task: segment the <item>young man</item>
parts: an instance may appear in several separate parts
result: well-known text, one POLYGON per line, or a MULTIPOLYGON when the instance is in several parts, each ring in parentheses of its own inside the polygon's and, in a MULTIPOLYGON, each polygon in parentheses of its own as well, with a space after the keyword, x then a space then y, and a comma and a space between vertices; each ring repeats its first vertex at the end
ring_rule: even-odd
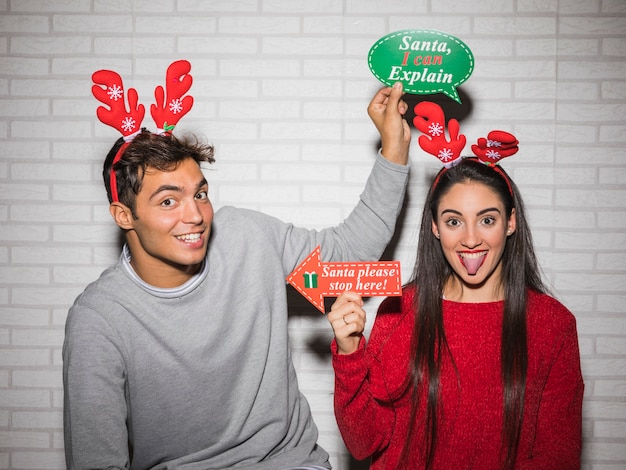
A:
POLYGON ((257 212, 226 207, 214 214, 200 162, 212 162, 212 148, 143 131, 129 144, 120 139, 107 158, 104 174, 113 219, 124 232, 127 241, 119 261, 85 289, 69 311, 63 352, 65 399, 65 448, 68 469, 218 469, 233 468, 263 470, 329 469, 328 454, 316 444, 317 430, 306 401, 299 391, 287 338, 286 276, 319 244, 325 261, 378 260, 390 238, 402 204, 407 179, 410 130, 402 116, 406 110, 401 87, 380 89, 367 109, 381 136, 382 147, 359 203, 340 226, 319 231, 298 228, 257 212), (112 162, 124 144, 120 157, 111 171, 112 162))

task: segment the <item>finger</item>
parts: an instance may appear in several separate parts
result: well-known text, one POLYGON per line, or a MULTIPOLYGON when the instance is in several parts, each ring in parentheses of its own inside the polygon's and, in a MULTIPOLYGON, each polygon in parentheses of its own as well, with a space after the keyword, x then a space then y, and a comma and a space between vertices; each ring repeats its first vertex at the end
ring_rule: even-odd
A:
POLYGON ((344 291, 335 301, 331 307, 331 312, 338 309, 342 306, 350 302, 354 302, 358 305, 362 306, 363 302, 362 298, 359 294, 349 291, 344 291))
POLYGON ((342 341, 349 338, 360 335, 365 331, 366 320, 365 311, 361 314, 354 314, 354 313, 341 316, 332 321, 331 325, 336 339, 341 342, 342 341))
POLYGON ((411 129, 407 121, 403 119, 403 124, 402 122, 403 130, 403 141, 406 143, 410 143, 411 139, 411 129))
POLYGON ((365 311, 359 307, 352 304, 353 308, 349 308, 332 313, 334 314, 328 316, 328 320, 336 334, 337 335, 342 335, 346 336, 356 331, 361 331, 365 328, 366 316, 365 311))
POLYGON ((379 89, 372 100, 372 103, 376 104, 381 103, 382 103, 388 98, 391 93, 391 88, 389 87, 384 87, 380 89, 379 89))
POLYGON ((370 115, 378 111, 383 110, 386 108, 391 91, 391 87, 385 87, 380 89, 379 89, 370 102, 368 106, 368 112, 370 115))
POLYGON ((402 97, 404 93, 403 91, 402 82, 396 82, 391 89, 389 96, 389 100, 388 105, 393 109, 400 109, 399 105, 402 97))
POLYGON ((340 329, 345 326, 356 321, 365 323, 365 312, 363 308, 363 302, 360 295, 352 292, 346 292, 339 296, 332 306, 330 311, 327 316, 329 321, 335 330, 340 329))
POLYGON ((366 313, 362 306, 357 304, 354 302, 349 302, 329 314, 329 320, 332 324, 334 328, 340 329, 350 325, 360 325, 364 327, 366 320, 366 313))
MULTIPOLYGON (((353 325, 357 327, 357 331, 360 328, 364 329, 366 321, 366 311, 362 310, 352 312, 341 316, 341 321, 344 325, 348 326, 353 325)), ((340 321, 338 319, 334 321, 340 321)))
POLYGON ((405 101, 401 99, 398 105, 398 112, 402 115, 404 115, 408 110, 408 105, 405 101))

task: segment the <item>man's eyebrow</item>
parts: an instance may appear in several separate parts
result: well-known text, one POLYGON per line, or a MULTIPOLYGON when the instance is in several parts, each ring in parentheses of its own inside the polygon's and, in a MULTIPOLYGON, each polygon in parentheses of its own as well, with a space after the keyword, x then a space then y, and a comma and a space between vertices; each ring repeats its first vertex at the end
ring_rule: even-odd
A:
MULTIPOLYGON (((152 199, 157 196, 161 193, 167 191, 182 192, 185 188, 175 185, 166 185, 168 184, 159 186, 150 196, 149 199, 152 199)), ((206 179, 207 178, 202 178, 196 186, 196 191, 209 184, 206 179)))

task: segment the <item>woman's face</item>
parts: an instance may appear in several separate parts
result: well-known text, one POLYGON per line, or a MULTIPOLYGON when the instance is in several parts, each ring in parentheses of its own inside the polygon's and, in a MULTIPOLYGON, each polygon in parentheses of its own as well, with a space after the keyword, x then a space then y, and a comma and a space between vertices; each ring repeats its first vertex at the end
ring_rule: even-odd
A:
POLYGON ((475 182, 456 183, 440 200, 432 227, 433 233, 440 241, 444 256, 452 268, 460 284, 462 296, 455 300, 474 301, 487 301, 498 300, 501 283, 501 262, 507 238, 515 231, 516 225, 515 211, 508 217, 503 202, 497 193, 484 184, 475 182))

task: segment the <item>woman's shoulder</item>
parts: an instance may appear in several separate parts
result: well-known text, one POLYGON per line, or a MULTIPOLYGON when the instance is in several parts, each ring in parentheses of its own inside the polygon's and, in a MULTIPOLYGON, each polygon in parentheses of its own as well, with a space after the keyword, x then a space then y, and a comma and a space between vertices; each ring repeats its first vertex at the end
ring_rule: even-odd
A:
POLYGON ((529 332, 535 331, 536 334, 545 334, 550 335, 558 331, 576 330, 576 317, 567 307, 554 297, 548 294, 535 291, 529 290, 528 296, 527 313, 527 319, 529 332))
POLYGON ((528 290, 528 307, 529 313, 544 316, 549 316, 561 321, 568 321, 575 320, 574 316, 568 308, 553 296, 549 294, 539 292, 532 290, 528 290))

